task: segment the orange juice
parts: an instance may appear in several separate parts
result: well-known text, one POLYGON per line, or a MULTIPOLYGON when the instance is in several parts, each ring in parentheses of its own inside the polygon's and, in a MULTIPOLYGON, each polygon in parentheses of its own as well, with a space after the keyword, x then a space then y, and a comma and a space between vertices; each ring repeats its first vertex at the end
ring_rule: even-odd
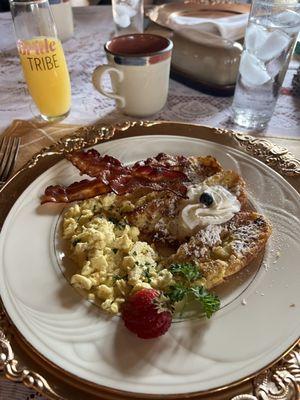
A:
POLYGON ((30 40, 19 40, 17 45, 25 78, 30 93, 36 105, 42 114, 47 120, 67 114, 70 108, 71 100, 70 80, 66 62, 62 46, 58 39, 49 37, 38 37, 30 40))

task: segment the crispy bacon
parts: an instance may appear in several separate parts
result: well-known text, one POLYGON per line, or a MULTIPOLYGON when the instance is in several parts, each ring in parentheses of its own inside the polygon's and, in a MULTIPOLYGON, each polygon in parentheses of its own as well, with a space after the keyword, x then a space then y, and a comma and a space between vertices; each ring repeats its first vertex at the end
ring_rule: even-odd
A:
POLYGON ((136 189, 145 188, 157 191, 167 190, 172 192, 181 197, 185 197, 187 188, 183 183, 188 181, 187 176, 182 172, 175 169, 173 163, 172 167, 167 167, 165 163, 160 163, 158 159, 153 162, 149 159, 144 162, 135 163, 132 167, 123 166, 120 161, 110 156, 101 157, 99 153, 95 150, 89 150, 85 152, 81 151, 66 155, 66 157, 75 166, 79 169, 82 174, 86 174, 96 179, 76 182, 67 187, 61 186, 51 186, 46 189, 42 200, 42 204, 48 202, 71 202, 90 198, 99 195, 111 192, 121 195, 135 191, 136 189))
POLYGON ((47 187, 44 194, 41 199, 41 205, 47 202, 60 203, 65 203, 82 200, 88 199, 94 197, 98 195, 105 194, 111 192, 109 185, 104 185, 102 181, 98 179, 88 180, 86 179, 79 182, 75 182, 67 187, 59 185, 51 186, 47 187))
POLYGON ((146 160, 137 162, 131 167, 123 166, 119 160, 111 156, 106 155, 102 157, 100 155, 95 149, 91 149, 85 152, 83 151, 74 152, 66 155, 66 158, 76 167, 80 170, 82 174, 86 174, 92 177, 101 177, 108 180, 110 176, 127 173, 131 174, 136 172, 137 174, 154 172, 155 170, 165 174, 169 171, 180 171, 187 162, 187 158, 183 156, 171 156, 164 153, 160 153, 155 157, 146 159, 146 160), (140 168, 145 166, 145 169, 140 168))
POLYGON ((82 174, 86 174, 92 177, 100 177, 104 180, 109 180, 109 176, 113 173, 120 173, 127 169, 126 167, 122 166, 121 162, 115 158, 111 156, 106 155, 102 158, 96 149, 91 149, 85 152, 83 151, 74 152, 69 154, 66 154, 66 158, 71 161, 73 165, 79 169, 82 174))
POLYGON ((132 177, 131 179, 127 177, 119 177, 121 178, 113 180, 110 185, 113 192, 119 195, 123 195, 127 193, 131 193, 138 189, 142 188, 146 188, 155 191, 159 191, 168 190, 181 197, 185 197, 187 190, 186 186, 181 183, 175 182, 155 182, 145 179, 137 177, 132 177))

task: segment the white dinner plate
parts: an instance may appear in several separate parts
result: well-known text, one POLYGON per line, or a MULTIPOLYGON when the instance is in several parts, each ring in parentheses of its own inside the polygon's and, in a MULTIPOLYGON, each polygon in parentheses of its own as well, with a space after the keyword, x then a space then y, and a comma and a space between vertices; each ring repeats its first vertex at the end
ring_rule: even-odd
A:
POLYGON ((252 204, 269 219, 273 227, 273 233, 266 248, 263 261, 254 263, 220 290, 222 308, 209 320, 205 319, 191 320, 174 323, 168 333, 160 338, 146 341, 139 339, 124 328, 120 318, 106 316, 96 307, 82 298, 63 276, 59 260, 59 242, 55 231, 63 205, 48 204, 40 206, 40 197, 47 186, 55 184, 69 184, 81 178, 77 170, 66 160, 61 161, 38 177, 23 193, 14 204, 5 222, 0 238, 1 265, 0 270, 0 291, 5 308, 14 324, 28 342, 44 357, 65 371, 95 384, 127 392, 156 395, 179 394, 206 391, 229 385, 253 374, 280 357, 298 339, 300 322, 300 275, 299 270, 300 248, 300 196, 281 176, 260 162, 237 150, 204 140, 175 136, 155 136, 131 137, 100 144, 95 147, 102 154, 109 154, 128 164, 162 152, 187 155, 214 155, 225 168, 237 171, 246 181, 252 204))

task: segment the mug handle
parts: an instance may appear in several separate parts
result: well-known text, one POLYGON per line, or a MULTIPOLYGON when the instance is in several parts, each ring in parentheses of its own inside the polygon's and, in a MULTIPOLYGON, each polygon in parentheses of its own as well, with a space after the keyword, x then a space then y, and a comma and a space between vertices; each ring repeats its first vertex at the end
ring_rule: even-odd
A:
POLYGON ((94 87, 103 95, 112 99, 116 99, 119 103, 119 107, 124 109, 125 105, 125 99, 124 97, 119 95, 115 92, 108 92, 103 88, 102 83, 102 77, 104 73, 108 72, 112 72, 116 73, 119 81, 120 83, 124 78, 124 73, 116 68, 112 67, 108 65, 100 65, 93 71, 92 80, 94 87))

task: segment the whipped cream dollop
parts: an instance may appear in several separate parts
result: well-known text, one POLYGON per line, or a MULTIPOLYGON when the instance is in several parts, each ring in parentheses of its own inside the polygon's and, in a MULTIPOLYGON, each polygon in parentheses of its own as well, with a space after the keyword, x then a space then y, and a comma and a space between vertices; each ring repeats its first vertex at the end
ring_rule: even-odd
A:
POLYGON ((231 219, 234 215, 236 213, 240 211, 241 205, 236 196, 235 196, 226 189, 220 185, 208 186, 204 184, 200 184, 198 185, 192 186, 188 189, 187 194, 188 199, 185 200, 185 204, 181 212, 181 223, 185 234, 190 234, 194 232, 196 228, 200 228, 212 225, 221 224, 231 219), (210 205, 208 205, 200 201, 200 198, 203 193, 210 195, 213 201, 210 205))

